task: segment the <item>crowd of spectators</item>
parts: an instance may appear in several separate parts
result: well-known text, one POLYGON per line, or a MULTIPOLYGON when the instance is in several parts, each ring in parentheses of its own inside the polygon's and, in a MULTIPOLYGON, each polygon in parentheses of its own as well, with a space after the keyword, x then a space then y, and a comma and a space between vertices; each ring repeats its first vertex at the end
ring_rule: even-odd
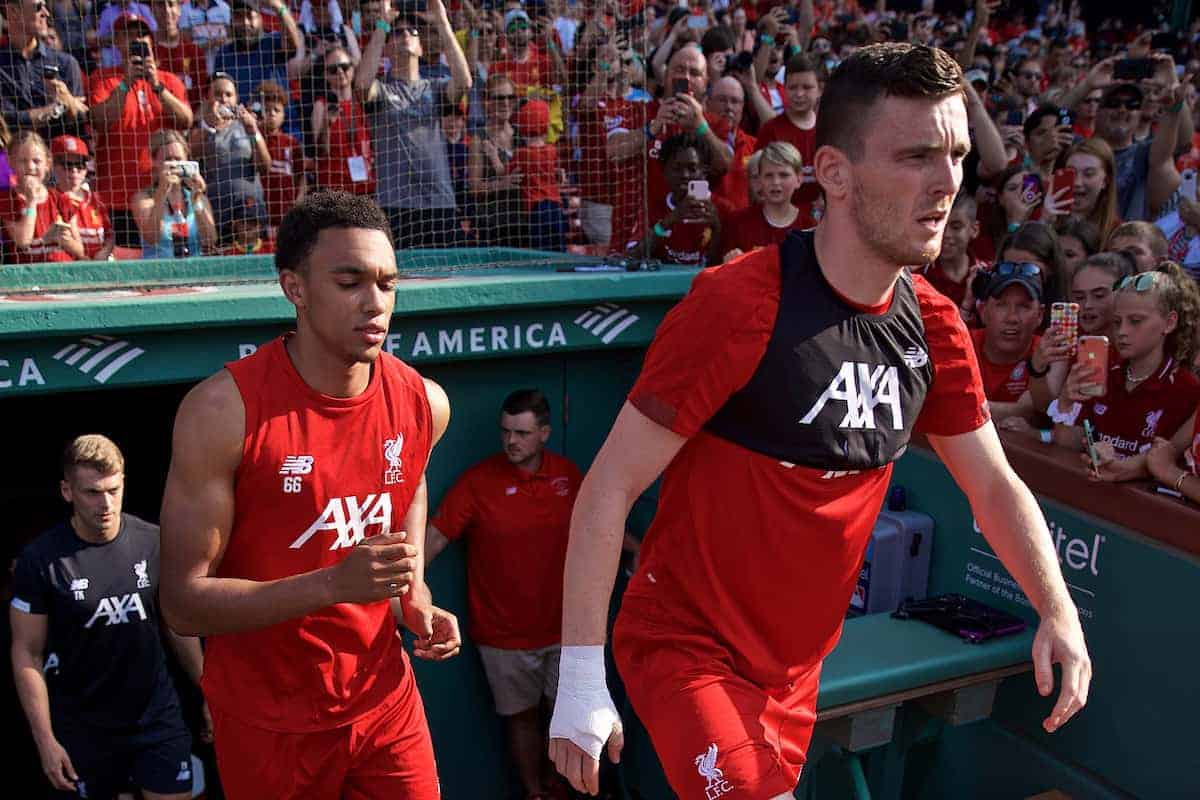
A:
POLYGON ((717 264, 820 221, 823 200, 812 170, 822 86, 843 57, 870 42, 901 41, 946 48, 961 64, 972 146, 938 259, 915 268, 956 303, 971 326, 1000 424, 1070 441, 1049 422, 1095 417, 1102 463, 1128 449, 1142 469, 1155 438, 1183 430, 1200 396, 1193 374, 1200 266, 1199 137, 1196 123, 1200 22, 1178 31, 1105 19, 1089 27, 1078 3, 1010 4, 977 0, 961 13, 895 10, 843 0, 693 0, 687 6, 630 0, 187 0, 116 1, 100 8, 79 0, 0 0, 5 38, 0 50, 1 206, 5 263, 272 252, 274 227, 299 195, 329 187, 374 196, 391 218, 398 247, 521 247, 628 256, 696 266, 717 264), (1183 401, 1177 415, 1140 407, 1142 437, 1105 430, 1123 415, 1114 386, 1098 412, 1084 402, 1088 384, 1067 366, 1073 351, 1049 324, 1053 303, 1080 302, 1079 328, 1110 336, 1110 367, 1127 370, 1124 395, 1148 395, 1140 386, 1166 382, 1183 401), (1161 322, 1161 341, 1136 343, 1150 316, 1161 322))
MULTIPOLYGON (((195 245, 172 248, 178 256, 270 251, 272 232, 289 205, 307 191, 333 188, 373 195, 391 216, 400 247, 513 246, 648 256, 695 265, 717 262, 820 219, 821 195, 811 170, 823 81, 847 54, 868 43, 898 39, 942 47, 955 54, 964 68, 974 149, 963 178, 975 210, 969 244, 928 267, 956 299, 1005 236, 1027 221, 1048 222, 1061 237, 1068 269, 1103 247, 1120 222, 1151 221, 1168 237, 1169 256, 1195 274, 1200 268, 1195 168, 1200 162, 1194 123, 1197 27, 1176 33, 1106 20, 1089 30, 1078 5, 1044 4, 1042 13, 980 0, 962 14, 895 10, 843 0, 791 0, 748 3, 696 0, 686 6, 627 0, 373 0, 117 0, 101 7, 82 0, 4 0, 0 80, 10 213, 4 220, 5 262, 79 258, 62 229, 73 217, 36 210, 32 237, 23 236, 32 182, 63 192, 54 168, 39 177, 14 171, 20 135, 36 132, 45 151, 64 135, 83 146, 89 171, 66 190, 96 211, 82 258, 164 256, 165 246, 138 217, 137 201, 161 183, 150 135, 170 129, 184 134, 194 167, 168 160, 200 214, 171 223, 195 245), (774 174, 798 164, 802 183, 785 205, 763 188, 763 164, 774 174), (687 186, 669 183, 664 157, 692 153, 699 159, 687 186), (779 150, 765 160, 750 157, 777 141, 794 147, 800 161, 779 150), (693 227, 686 248, 670 242, 674 221, 693 227), (694 147, 666 143, 677 136, 695 137, 694 147), (217 235, 199 235, 210 215, 217 235)), ((1063 276, 1048 275, 1047 289, 1059 299, 1063 276)))

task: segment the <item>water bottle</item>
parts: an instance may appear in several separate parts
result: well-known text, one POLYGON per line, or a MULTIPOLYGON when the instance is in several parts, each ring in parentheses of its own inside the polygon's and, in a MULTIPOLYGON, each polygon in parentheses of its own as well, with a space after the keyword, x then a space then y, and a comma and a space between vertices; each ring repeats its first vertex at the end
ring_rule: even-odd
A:
POLYGON ((175 214, 175 222, 171 225, 173 253, 174 258, 187 258, 191 256, 189 244, 188 227, 182 212, 178 211, 175 214))

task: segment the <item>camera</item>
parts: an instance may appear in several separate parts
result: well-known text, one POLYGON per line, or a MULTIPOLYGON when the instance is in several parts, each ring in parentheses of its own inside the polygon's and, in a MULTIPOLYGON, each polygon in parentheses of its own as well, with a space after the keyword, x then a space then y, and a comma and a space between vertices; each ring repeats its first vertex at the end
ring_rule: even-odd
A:
POLYGON ((236 115, 235 110, 230 106, 226 104, 219 104, 216 109, 216 112, 219 117, 226 120, 233 119, 236 115))
POLYGON ((131 59, 144 59, 149 58, 151 54, 149 45, 144 41, 140 40, 130 41, 129 50, 131 59))
POLYGON ((47 80, 56 80, 60 78, 60 68, 56 65, 44 64, 42 67, 42 77, 47 80))
POLYGON ((199 164, 195 161, 168 161, 163 164, 173 171, 175 174, 184 179, 198 176, 199 172, 199 164))

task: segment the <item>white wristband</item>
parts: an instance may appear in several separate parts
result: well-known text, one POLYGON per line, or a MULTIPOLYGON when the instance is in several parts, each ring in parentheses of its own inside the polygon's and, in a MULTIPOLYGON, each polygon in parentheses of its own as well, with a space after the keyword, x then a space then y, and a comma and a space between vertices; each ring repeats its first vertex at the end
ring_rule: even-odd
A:
POLYGON ((1054 423, 1070 426, 1074 426, 1082 409, 1082 405, 1078 402, 1075 402, 1065 409, 1060 409, 1058 399, 1054 399, 1047 409, 1047 414, 1054 423))
POLYGON ((602 645, 586 646, 565 646, 561 647, 558 693, 549 730, 550 738, 568 739, 598 761, 606 743, 614 731, 622 729, 619 716, 609 694, 605 677, 604 649, 602 645))

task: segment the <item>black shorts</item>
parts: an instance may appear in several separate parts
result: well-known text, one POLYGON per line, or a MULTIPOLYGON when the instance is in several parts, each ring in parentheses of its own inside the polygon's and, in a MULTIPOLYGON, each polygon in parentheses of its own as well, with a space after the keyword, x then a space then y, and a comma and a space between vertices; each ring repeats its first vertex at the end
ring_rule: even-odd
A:
POLYGON ((191 735, 176 713, 174 719, 155 723, 138 732, 116 734, 111 731, 56 722, 55 735, 66 750, 79 779, 79 792, 56 792, 50 796, 58 798, 76 798, 85 797, 89 800, 109 800, 131 785, 151 792, 163 794, 191 792, 192 786, 191 735))

